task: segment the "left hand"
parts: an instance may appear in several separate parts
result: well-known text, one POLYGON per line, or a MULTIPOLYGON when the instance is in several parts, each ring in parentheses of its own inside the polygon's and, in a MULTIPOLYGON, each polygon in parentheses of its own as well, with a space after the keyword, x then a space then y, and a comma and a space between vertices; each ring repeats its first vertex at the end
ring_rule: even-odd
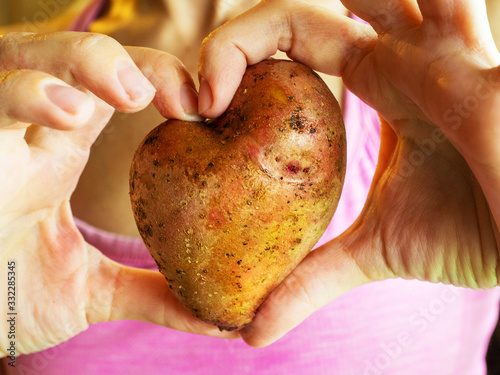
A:
POLYGON ((345 233, 313 252, 277 287, 260 308, 253 323, 241 332, 249 345, 264 346, 273 342, 332 299, 363 283, 395 277, 447 283, 472 288, 490 288, 498 285, 498 249, 500 213, 500 149, 498 142, 500 127, 500 55, 494 44, 488 24, 484 2, 465 0, 446 2, 435 0, 419 0, 418 4, 408 0, 344 0, 344 5, 352 12, 369 22, 370 26, 339 16, 300 0, 264 0, 255 8, 214 32, 203 44, 200 66, 200 108, 205 116, 218 116, 227 106, 247 65, 261 61, 281 49, 291 58, 324 73, 341 76, 349 89, 378 111, 382 118, 380 156, 369 195, 361 216, 345 233))
POLYGON ((194 93, 194 82, 178 59, 163 52, 141 47, 123 47, 117 41, 100 34, 69 32, 58 32, 47 34, 11 33, 0 37, 0 273, 3 284, 0 288, 1 312, 5 318, 0 323, 0 357, 36 352, 62 343, 88 328, 89 324, 118 320, 142 320, 175 329, 220 337, 237 338, 238 332, 222 333, 214 326, 201 322, 184 309, 167 287, 165 279, 159 272, 125 266, 110 259, 85 240, 75 225, 69 202, 72 193, 89 157, 90 148, 116 109, 128 113, 139 112, 153 101, 163 116, 188 120, 194 117, 183 109, 182 91, 184 86, 194 93))

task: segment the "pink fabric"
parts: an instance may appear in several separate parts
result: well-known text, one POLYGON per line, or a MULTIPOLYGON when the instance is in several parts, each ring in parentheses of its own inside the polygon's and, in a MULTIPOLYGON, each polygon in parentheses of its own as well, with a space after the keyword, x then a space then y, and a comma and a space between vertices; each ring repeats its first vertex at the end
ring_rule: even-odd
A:
MULTIPOLYGON (((491 333, 495 325, 498 312, 499 290, 477 291, 416 281, 389 280, 359 287, 337 299, 318 311, 276 343, 268 347, 259 349, 251 348, 241 341, 229 341, 180 332, 142 322, 124 321, 97 324, 70 340, 54 348, 30 355, 20 356, 17 360, 18 374, 82 374, 127 374, 150 373, 207 375, 214 374, 307 374, 412 375, 429 374, 452 375, 460 374, 477 375, 486 373, 484 358, 491 333)), ((337 213, 322 241, 326 241, 349 226, 359 213, 367 193, 376 163, 379 138, 379 125, 376 113, 351 94, 346 93, 345 116, 348 135, 348 164, 345 188, 337 213)), ((81 231, 87 240, 114 260, 132 266, 157 269, 141 240, 104 232, 77 220, 81 231)))
MULTIPOLYGON (((437 284, 396 279, 366 285, 353 290, 325 306, 280 340, 269 347, 259 349, 251 348, 241 341, 229 341, 179 332, 142 322, 124 321, 97 324, 70 340, 51 349, 17 358, 17 373, 45 375, 70 374, 189 374, 193 375, 228 374, 275 374, 404 375, 438 374, 443 375, 469 374, 478 375, 487 373, 484 360, 488 342, 498 315, 499 288, 488 291, 476 291, 437 284)), ((379 122, 376 113, 347 91, 345 101, 345 118, 347 127, 348 159, 345 188, 335 216, 318 245, 326 242, 347 228, 360 212, 368 191, 376 163, 379 144, 379 122)), ((151 269, 157 269, 141 240, 104 232, 77 220, 80 229, 86 239, 110 258, 127 265, 151 269)), ((74 30, 85 30, 88 25, 87 17, 85 22, 77 23, 74 30)))
POLYGON ((105 5, 107 0, 94 0, 89 4, 79 16, 75 19, 73 23, 68 29, 72 31, 88 31, 89 26, 98 15, 105 5))

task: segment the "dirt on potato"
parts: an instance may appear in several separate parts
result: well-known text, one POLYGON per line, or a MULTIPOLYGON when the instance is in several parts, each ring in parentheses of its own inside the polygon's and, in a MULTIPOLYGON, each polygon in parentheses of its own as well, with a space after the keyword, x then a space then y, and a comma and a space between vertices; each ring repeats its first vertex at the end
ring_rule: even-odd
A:
POLYGON ((173 293, 186 308, 202 320, 228 330, 237 329, 250 323, 263 300, 297 265, 309 252, 326 229, 337 207, 344 180, 346 161, 346 144, 344 124, 338 103, 326 85, 316 73, 302 64, 281 60, 266 60, 248 68, 228 109, 220 118, 203 122, 166 121, 149 133, 137 149, 130 172, 130 192, 133 211, 141 236, 173 293))

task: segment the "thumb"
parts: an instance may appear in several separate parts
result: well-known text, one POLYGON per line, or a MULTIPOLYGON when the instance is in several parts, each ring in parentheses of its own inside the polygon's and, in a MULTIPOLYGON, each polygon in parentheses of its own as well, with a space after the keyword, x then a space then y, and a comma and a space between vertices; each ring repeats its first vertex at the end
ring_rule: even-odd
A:
POLYGON ((87 319, 89 323, 123 320, 145 321, 181 331, 225 338, 240 338, 239 332, 221 332, 216 326, 207 324, 195 317, 187 311, 170 291, 169 287, 163 275, 158 272, 124 266, 105 257, 97 250, 89 245, 91 254, 90 258, 94 260, 91 269, 88 282, 87 305, 87 319))
MULTIPOLYGON (((363 211, 353 225, 341 235, 310 253, 275 290, 271 293, 260 307, 252 323, 247 327, 240 331, 243 338, 249 345, 259 347, 269 345, 297 326, 310 315, 329 302, 352 289, 363 284, 373 281, 386 279, 394 276, 386 266, 382 253, 383 242, 377 233, 377 223, 373 216, 371 206, 366 204, 363 211)), ((373 181, 372 186, 376 186, 382 175, 391 161, 392 155, 397 145, 397 136, 385 120, 381 117, 381 143, 378 162, 373 181)))
POLYGON ((240 331, 243 338, 250 346, 259 347, 266 346, 274 342, 298 325, 310 315, 332 300, 357 286, 372 281, 360 269, 346 247, 340 240, 333 240, 310 253, 292 272, 267 298, 258 311, 252 323, 240 331))

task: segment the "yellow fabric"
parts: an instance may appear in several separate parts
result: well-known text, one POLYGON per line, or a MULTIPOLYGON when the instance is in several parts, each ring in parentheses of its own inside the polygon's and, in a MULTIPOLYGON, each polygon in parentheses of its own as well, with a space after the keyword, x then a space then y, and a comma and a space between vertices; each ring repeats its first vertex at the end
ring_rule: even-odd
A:
POLYGON ((54 31, 59 27, 68 22, 79 14, 92 0, 0 0, 0 26, 12 25, 17 24, 18 26, 14 29, 19 29, 23 25, 39 25, 42 32, 54 31))

